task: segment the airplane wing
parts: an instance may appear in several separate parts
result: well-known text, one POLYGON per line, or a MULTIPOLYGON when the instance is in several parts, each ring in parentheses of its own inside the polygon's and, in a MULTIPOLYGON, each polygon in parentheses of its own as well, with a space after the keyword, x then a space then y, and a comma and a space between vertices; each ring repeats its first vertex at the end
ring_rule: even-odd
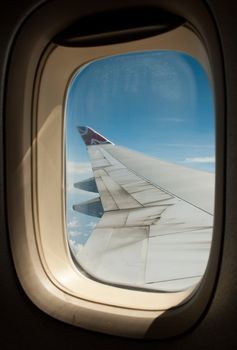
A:
MULTIPOLYGON (((214 175, 204 172, 183 167, 169 163, 117 146, 91 128, 82 126, 78 129, 86 145, 93 171, 95 182, 93 186, 96 187, 100 196, 98 213, 101 218, 84 247, 80 251, 78 261, 82 268, 93 277, 107 283, 163 291, 173 291, 182 290, 197 283, 204 274, 208 259, 212 235, 214 192, 214 175)), ((89 215, 91 207, 96 212, 96 204, 86 203, 89 215)), ((80 211, 80 204, 74 208, 80 211)), ((87 189, 84 183, 81 188, 87 189)))

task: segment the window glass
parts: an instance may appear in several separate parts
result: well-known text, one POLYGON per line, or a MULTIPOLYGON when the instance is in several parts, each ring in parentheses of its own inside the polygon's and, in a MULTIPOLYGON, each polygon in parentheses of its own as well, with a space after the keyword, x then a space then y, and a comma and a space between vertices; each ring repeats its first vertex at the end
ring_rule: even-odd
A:
POLYGON ((66 217, 68 241, 72 255, 79 269, 94 278, 107 283, 131 288, 166 291, 176 291, 185 289, 199 282, 204 273, 208 260, 212 235, 214 196, 215 149, 214 103, 211 85, 205 71, 196 59, 184 53, 172 51, 146 51, 108 57, 90 63, 79 69, 74 76, 68 88, 65 111, 66 187, 66 217))

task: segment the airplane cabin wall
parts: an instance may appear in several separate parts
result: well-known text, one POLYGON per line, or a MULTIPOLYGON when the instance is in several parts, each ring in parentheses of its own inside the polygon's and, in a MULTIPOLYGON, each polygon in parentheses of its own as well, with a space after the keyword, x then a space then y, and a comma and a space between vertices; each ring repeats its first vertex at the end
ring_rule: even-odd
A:
MULTIPOLYGON (((225 234, 223 245, 223 258, 221 262, 219 278, 216 291, 209 309, 206 314, 197 326, 177 338, 162 340, 137 340, 121 338, 92 332, 74 327, 56 320, 40 311, 27 297, 21 287, 16 275, 11 255, 8 234, 5 203, 4 154, 4 107, 3 103, 4 97, 3 85, 7 70, 6 61, 14 32, 30 10, 36 5, 40 5, 46 1, 28 0, 8 0, 2 7, 0 14, 0 74, 1 78, 0 105, 1 110, 0 143, 0 170, 1 174, 0 191, 0 210, 1 220, 0 251, 0 292, 1 300, 0 312, 1 322, 0 349, 37 349, 42 348, 46 349, 63 348, 72 349, 77 346, 83 349, 92 349, 99 347, 105 349, 148 349, 199 349, 203 347, 217 349, 232 349, 237 339, 236 327, 237 319, 237 211, 237 139, 236 135, 237 127, 237 49, 236 42, 237 24, 236 20, 237 12, 237 3, 220 0, 208 0, 208 5, 215 18, 222 46, 225 65, 224 69, 226 77, 227 105, 227 118, 226 169, 226 211, 225 234)), ((100 1, 95 1, 97 8, 100 1)))

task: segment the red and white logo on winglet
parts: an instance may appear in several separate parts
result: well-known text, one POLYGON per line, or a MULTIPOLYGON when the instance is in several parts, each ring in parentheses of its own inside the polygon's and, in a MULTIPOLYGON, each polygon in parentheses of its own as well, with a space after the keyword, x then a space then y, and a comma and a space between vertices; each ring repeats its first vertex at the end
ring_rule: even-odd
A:
POLYGON ((112 142, 107 139, 91 128, 89 127, 84 126, 80 126, 79 125, 78 130, 84 142, 87 146, 91 145, 106 144, 113 144, 112 142))

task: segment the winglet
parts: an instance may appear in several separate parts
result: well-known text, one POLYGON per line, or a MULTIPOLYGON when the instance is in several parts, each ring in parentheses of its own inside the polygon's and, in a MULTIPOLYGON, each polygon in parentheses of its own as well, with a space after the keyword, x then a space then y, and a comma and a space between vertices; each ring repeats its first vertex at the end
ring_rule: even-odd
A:
POLYGON ((113 144, 112 142, 107 139, 91 128, 90 127, 82 126, 78 126, 77 128, 84 142, 87 146, 91 145, 106 144, 113 144))

